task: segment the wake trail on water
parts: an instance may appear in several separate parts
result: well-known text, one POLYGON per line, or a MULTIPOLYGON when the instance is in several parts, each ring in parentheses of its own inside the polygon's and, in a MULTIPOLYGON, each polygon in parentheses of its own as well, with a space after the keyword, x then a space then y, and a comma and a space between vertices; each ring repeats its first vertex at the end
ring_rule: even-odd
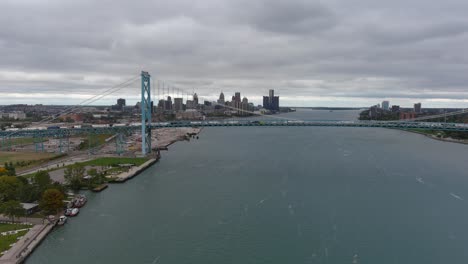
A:
POLYGON ((453 193, 450 193, 451 196, 459 200, 463 201, 465 200, 461 197, 453 193))

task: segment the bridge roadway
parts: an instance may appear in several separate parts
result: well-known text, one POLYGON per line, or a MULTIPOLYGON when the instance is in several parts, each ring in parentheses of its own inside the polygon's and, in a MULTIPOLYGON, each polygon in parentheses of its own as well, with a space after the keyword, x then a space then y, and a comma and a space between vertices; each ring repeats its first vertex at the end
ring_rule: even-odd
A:
MULTIPOLYGON (((241 120, 200 121, 158 122, 151 125, 152 129, 165 128, 188 127, 229 127, 252 126, 265 126, 263 127, 282 126, 292 127, 301 126, 326 127, 369 127, 403 129, 442 130, 440 131, 464 131, 468 132, 468 124, 450 123, 416 122, 382 121, 336 121, 326 120, 308 121, 286 120, 264 120, 245 119, 241 120)), ((6 131, 0 131, 0 138, 13 137, 64 137, 76 135, 91 134, 111 134, 135 132, 141 130, 141 125, 137 123, 133 123, 130 125, 123 125, 105 126, 82 128, 38 129, 30 128, 6 131)))

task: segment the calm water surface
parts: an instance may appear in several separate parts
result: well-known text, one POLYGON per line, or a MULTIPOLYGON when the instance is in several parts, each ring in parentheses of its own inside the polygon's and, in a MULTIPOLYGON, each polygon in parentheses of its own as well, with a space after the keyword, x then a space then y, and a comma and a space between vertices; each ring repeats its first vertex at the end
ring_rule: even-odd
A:
MULTIPOLYGON (((432 140, 422 136, 394 130, 371 128, 291 127, 231 127, 203 129, 199 140, 174 144, 160 162, 126 184, 113 185, 101 194, 89 194, 89 201, 78 217, 70 220, 65 227, 57 228, 28 259, 27 263, 175 263, 263 263, 267 264, 284 263, 425 263, 468 263, 468 146, 432 140)), ((302 111, 288 114, 292 117, 308 119, 355 119, 357 111, 302 111)))

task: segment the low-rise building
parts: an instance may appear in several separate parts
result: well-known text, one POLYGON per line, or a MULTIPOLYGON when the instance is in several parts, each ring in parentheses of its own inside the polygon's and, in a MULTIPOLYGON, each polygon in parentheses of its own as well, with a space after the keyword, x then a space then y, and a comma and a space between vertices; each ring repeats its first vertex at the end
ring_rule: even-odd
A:
POLYGON ((21 203, 21 205, 25 211, 26 215, 29 215, 33 214, 39 210, 39 205, 35 203, 21 203))

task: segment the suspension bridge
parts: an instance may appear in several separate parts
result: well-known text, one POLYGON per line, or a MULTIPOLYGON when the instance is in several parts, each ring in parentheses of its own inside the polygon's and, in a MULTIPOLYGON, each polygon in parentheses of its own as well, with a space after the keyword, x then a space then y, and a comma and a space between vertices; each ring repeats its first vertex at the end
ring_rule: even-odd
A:
MULTIPOLYGON (((376 121, 322 120, 312 120, 306 121, 274 116, 259 116, 256 112, 257 117, 252 118, 234 119, 229 119, 214 121, 194 121, 152 122, 152 117, 154 109, 151 97, 151 75, 147 72, 142 72, 139 77, 141 80, 141 100, 140 104, 141 112, 141 123, 108 125, 93 127, 75 126, 59 128, 60 127, 48 128, 25 128, 12 131, 0 131, 0 146, 2 150, 10 150, 12 139, 21 138, 32 138, 36 151, 44 151, 43 143, 45 138, 56 138, 59 142, 58 146, 61 152, 65 149, 69 147, 69 138, 75 136, 87 136, 90 143, 96 135, 102 134, 113 135, 116 143, 116 152, 121 152, 125 141, 125 137, 131 134, 137 133, 141 133, 141 149, 142 155, 149 155, 152 151, 152 131, 156 129, 165 128, 198 127, 243 127, 247 126, 264 127, 343 127, 370 128, 413 129, 468 132, 468 124, 437 122, 423 122, 427 120, 443 117, 447 115, 440 115, 430 116, 401 121, 376 121)), ((94 102, 102 97, 125 87, 126 82, 112 89, 107 90, 101 94, 86 100, 88 102, 94 102)), ((53 120, 64 114, 72 112, 81 107, 78 105, 67 109, 59 115, 45 119, 38 124, 48 124, 53 120)), ((454 115, 467 113, 466 109, 452 113, 449 115, 454 115)))

